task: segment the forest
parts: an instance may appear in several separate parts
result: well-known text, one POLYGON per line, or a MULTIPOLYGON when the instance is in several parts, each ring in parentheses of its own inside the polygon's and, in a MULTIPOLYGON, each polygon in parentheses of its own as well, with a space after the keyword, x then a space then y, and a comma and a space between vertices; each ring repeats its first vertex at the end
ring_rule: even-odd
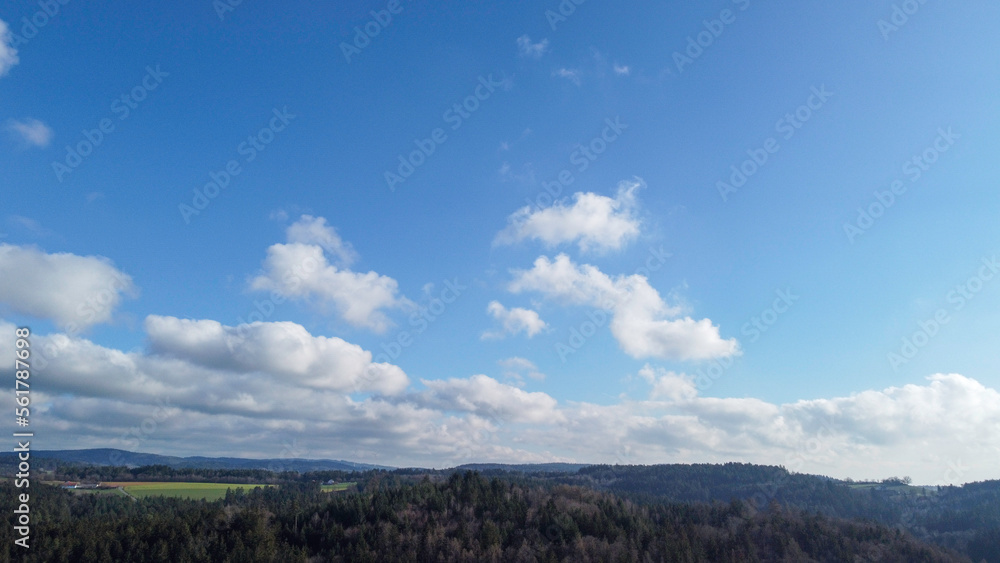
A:
MULTIPOLYGON (((245 470, 177 470, 166 467, 119 468, 59 466, 53 477, 101 480, 190 480, 279 483, 278 487, 232 491, 216 503, 157 497, 135 500, 119 495, 76 494, 54 487, 32 482, 32 547, 26 551, 13 545, 10 528, 4 528, 3 561, 146 561, 155 562, 292 561, 506 561, 529 562, 628 561, 743 561, 902 562, 999 561, 995 521, 997 482, 946 488, 919 504, 919 511, 900 508, 904 503, 873 489, 861 491, 830 479, 789 474, 780 468, 732 464, 720 466, 587 467, 574 474, 416 470, 266 474, 245 470), (359 483, 357 492, 322 493, 320 482, 348 478, 359 483), (927 543, 960 532, 969 536, 951 546, 927 543), (894 518, 907 521, 910 526, 887 523, 894 518)), ((14 486, 5 481, 0 499, 8 514, 13 510, 14 486)))

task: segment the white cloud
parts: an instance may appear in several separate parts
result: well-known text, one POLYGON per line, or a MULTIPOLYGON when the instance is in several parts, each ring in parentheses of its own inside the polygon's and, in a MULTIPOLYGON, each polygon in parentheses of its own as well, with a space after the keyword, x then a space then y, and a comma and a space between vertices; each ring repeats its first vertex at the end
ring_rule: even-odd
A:
POLYGON ((110 260, 95 256, 82 256, 66 253, 48 254, 34 247, 0 244, 0 303, 15 312, 39 318, 50 319, 58 326, 71 332, 109 321, 124 297, 137 294, 132 278, 114 267, 110 260))
POLYGON ((40 147, 44 147, 48 146, 52 138, 53 134, 52 130, 42 122, 36 119, 30 118, 26 118, 21 120, 10 119, 7 123, 7 130, 13 134, 27 146, 40 147))
POLYGON ((639 376, 651 384, 650 398, 656 400, 667 400, 675 402, 693 399, 697 394, 697 388, 692 377, 685 375, 652 367, 648 364, 639 371, 639 376))
POLYGON ((337 258, 342 266, 349 266, 357 259, 357 255, 350 244, 343 241, 333 227, 327 226, 325 218, 302 215, 299 220, 287 229, 287 242, 321 246, 328 253, 337 258))
POLYGON ((845 397, 801 401, 778 405, 755 399, 698 397, 693 389, 694 378, 647 367, 639 375, 652 383, 651 400, 604 406, 582 404, 567 410, 567 426, 523 438, 527 440, 544 439, 542 446, 564 443, 577 455, 609 462, 636 463, 741 461, 784 465, 788 470, 842 477, 864 478, 910 475, 920 484, 960 483, 995 477, 995 469, 1000 463, 1000 393, 960 374, 939 374, 928 377, 929 383, 866 391, 845 397), (573 443, 586 433, 591 436, 584 446, 573 443))
POLYGON ((543 39, 537 43, 533 43, 528 35, 523 35, 517 38, 518 52, 521 57, 540 58, 548 49, 549 42, 548 39, 543 39))
MULTIPOLYGON (((32 334, 35 375, 46 378, 44 388, 34 391, 38 429, 54 437, 52 448, 110 447, 188 455, 225 455, 288 458, 282 447, 290 441, 299 442, 298 453, 302 457, 362 460, 377 463, 431 466, 472 454, 478 459, 543 460, 546 456, 482 440, 498 424, 559 419, 554 400, 542 393, 526 393, 481 377, 443 382, 423 397, 398 393, 409 381, 396 365, 370 363, 371 354, 339 339, 312 336, 293 323, 261 323, 228 328, 214 321, 151 316, 146 321, 151 351, 122 352, 73 336, 32 334), (397 396, 375 395, 358 402, 349 396, 350 391, 384 391, 397 396), (425 401, 442 404, 464 416, 458 417, 425 405, 425 401)), ((12 366, 14 326, 0 318, 0 360, 12 366)), ((13 407, 12 395, 0 398, 0 408, 13 407)))
POLYGON ((341 317, 351 325, 380 332, 392 325, 384 310, 413 308, 413 303, 399 294, 396 280, 372 271, 365 273, 355 272, 345 267, 356 257, 350 246, 343 242, 332 228, 326 227, 324 219, 303 215, 301 219, 287 229, 288 243, 271 245, 268 249, 262 273, 251 280, 249 285, 252 290, 275 292, 281 296, 294 300, 317 301, 321 304, 333 306, 341 317), (341 267, 328 262, 324 250, 340 261, 341 267))
POLYGON ((722 339, 716 326, 708 319, 694 320, 689 317, 677 318, 682 312, 682 308, 668 305, 643 275, 636 274, 611 278, 592 265, 577 266, 566 254, 559 254, 554 261, 544 256, 537 258, 531 270, 514 270, 508 289, 515 293, 534 291, 567 303, 598 308, 598 314, 611 314, 610 329, 623 351, 635 358, 656 358, 680 360, 698 360, 729 356, 740 353, 736 339, 722 339))
MULTIPOLYGON (((637 375, 649 384, 649 398, 639 400, 622 399, 614 404, 561 403, 547 393, 525 391, 480 374, 465 379, 421 380, 426 390, 354 400, 347 394, 356 388, 400 390, 406 374, 385 363, 374 379, 360 379, 359 370, 371 355, 337 339, 313 336, 292 323, 261 323, 230 328, 208 320, 189 321, 153 315, 146 323, 152 350, 123 352, 64 334, 31 335, 35 372, 46 383, 34 395, 36 431, 45 433, 50 448, 111 447, 185 455, 281 456, 293 442, 299 457, 349 459, 400 466, 437 467, 471 461, 522 462, 567 461, 586 463, 716 463, 736 461, 786 466, 789 470, 837 477, 874 478, 910 474, 918 484, 952 484, 994 478, 1000 462, 1000 392, 959 374, 936 374, 925 382, 841 396, 776 404, 753 398, 701 397, 696 390, 705 384, 698 378, 646 365, 637 375)), ((0 366, 13 364, 14 326, 0 318, 0 366)), ((509 358, 501 366, 528 371, 535 365, 524 358, 509 358)), ((0 396, 0 408, 13 407, 13 395, 0 396)))
POLYGON ((626 65, 622 65, 614 64, 613 67, 614 72, 619 75, 628 76, 630 73, 630 67, 626 65))
POLYGON ((496 421, 551 423, 563 420, 563 415, 556 409, 557 401, 547 394, 540 392, 527 392, 514 386, 506 385, 485 375, 476 375, 467 379, 431 380, 421 380, 428 390, 414 397, 419 404, 443 411, 463 411, 496 421))
POLYGON ((533 209, 527 205, 509 216, 507 227, 494 238, 494 245, 513 244, 528 238, 538 240, 551 247, 561 244, 576 242, 582 252, 619 250, 640 234, 640 222, 636 215, 638 206, 636 192, 645 185, 640 181, 626 181, 619 184, 615 197, 602 196, 591 192, 578 192, 573 195, 573 204, 558 202, 546 209, 533 209))
POLYGON ((498 364, 506 368, 522 370, 537 370, 537 366, 532 362, 525 358, 515 356, 498 361, 498 364))
POLYGON ((507 335, 515 335, 523 331, 527 337, 531 338, 546 328, 547 324, 542 320, 536 311, 520 308, 507 309, 497 301, 491 301, 487 308, 487 312, 501 324, 502 331, 488 331, 483 333, 482 338, 487 339, 502 338, 507 335))
POLYGON ((560 68, 553 72, 553 76, 566 79, 570 81, 577 86, 581 86, 581 74, 579 70, 563 68, 560 68))
POLYGON ((19 60, 16 49, 12 45, 12 35, 6 22, 0 19, 0 77, 6 75, 12 67, 18 64, 19 60))
POLYGON ((518 387, 524 387, 524 376, 540 381, 544 380, 546 376, 534 363, 525 358, 515 356, 498 361, 498 365, 504 368, 503 373, 504 380, 514 381, 518 387))
POLYGON ((301 325, 289 322, 258 322, 232 327, 210 320, 190 320, 151 315, 144 321, 151 349, 155 352, 208 368, 247 373, 259 371, 270 373, 291 384, 307 387, 346 392, 357 391, 376 391, 390 394, 402 392, 410 382, 399 367, 383 363, 372 363, 372 353, 336 337, 311 336, 301 325))

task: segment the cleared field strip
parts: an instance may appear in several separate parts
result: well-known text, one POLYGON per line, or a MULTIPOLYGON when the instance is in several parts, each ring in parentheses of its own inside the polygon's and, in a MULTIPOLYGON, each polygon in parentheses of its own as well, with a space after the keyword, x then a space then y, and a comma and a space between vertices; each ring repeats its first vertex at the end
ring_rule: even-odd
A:
POLYGON ((102 486, 117 487, 122 487, 126 493, 137 498, 144 498, 154 496, 162 496, 179 498, 200 499, 211 501, 224 498, 228 489, 242 489, 247 490, 257 487, 268 487, 272 485, 216 483, 176 482, 113 482, 109 483, 102 483, 102 486))
POLYGON ((321 490, 324 492, 335 492, 344 491, 352 487, 356 486, 357 482, 344 482, 346 483, 326 484, 321 485, 321 490))

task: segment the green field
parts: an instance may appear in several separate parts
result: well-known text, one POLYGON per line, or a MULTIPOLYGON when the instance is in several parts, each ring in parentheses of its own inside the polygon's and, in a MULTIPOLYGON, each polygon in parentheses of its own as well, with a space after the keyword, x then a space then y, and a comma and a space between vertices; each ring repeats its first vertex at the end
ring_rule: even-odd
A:
POLYGON ((248 490, 260 486, 274 486, 272 485, 252 485, 217 483, 166 482, 160 483, 145 483, 133 485, 123 484, 125 492, 137 498, 144 498, 154 496, 161 496, 194 499, 200 499, 212 501, 224 498, 228 489, 241 489, 248 490))
POLYGON ((348 482, 344 483, 340 483, 329 485, 321 485, 322 492, 333 492, 344 491, 351 487, 355 486, 357 482, 348 482))

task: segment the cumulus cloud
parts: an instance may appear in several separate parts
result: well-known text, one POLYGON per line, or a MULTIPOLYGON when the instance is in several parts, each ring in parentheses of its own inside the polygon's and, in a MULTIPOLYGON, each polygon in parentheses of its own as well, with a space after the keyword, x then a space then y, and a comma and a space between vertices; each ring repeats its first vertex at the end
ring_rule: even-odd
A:
POLYGON ((12 45, 13 38, 7 23, 0 19, 0 77, 6 75, 12 67, 18 64, 19 60, 16 49, 12 45))
POLYGON ((517 307, 508 310, 499 301, 492 301, 488 304, 487 312, 501 324, 502 331, 487 331, 483 333, 482 338, 487 339, 498 339, 508 335, 515 335, 522 332, 530 339, 548 326, 540 317, 536 311, 517 307))
MULTIPOLYGON (((611 404, 558 401, 547 393, 525 391, 483 375, 442 380, 422 380, 424 390, 382 395, 378 389, 401 390, 406 375, 386 363, 370 380, 359 373, 371 355, 337 339, 312 336, 296 325, 269 322, 230 328, 211 321, 152 316, 146 323, 151 349, 124 352, 66 334, 32 334, 34 369, 46 384, 33 392, 37 427, 53 449, 71 447, 111 447, 185 455, 286 457, 290 441, 300 457, 348 459, 393 465, 434 467, 473 461, 518 462, 569 461, 584 463, 693 463, 738 461, 786 466, 789 470, 838 477, 873 478, 910 474, 918 484, 953 484, 993 478, 1000 463, 1000 392, 959 374, 935 374, 924 382, 830 398, 818 398, 779 404, 753 398, 702 397, 703 378, 645 365, 637 376, 649 386, 648 396, 638 400, 623 398, 611 404), (349 393, 360 386, 377 393, 354 401, 349 393)), ((0 318, 0 366, 13 364, 14 326, 0 318)), ((535 365, 523 358, 510 358, 500 363, 513 369, 530 369, 535 365)), ((0 396, 0 408, 13 407, 13 395, 0 396)))
POLYGON ((357 259, 357 255, 352 246, 342 240, 334 228, 327 225, 325 218, 302 215, 299 220, 287 228, 287 242, 308 245, 316 245, 321 247, 329 254, 337 259, 342 266, 349 266, 357 259))
POLYGON ((548 49, 549 42, 548 39, 544 39, 536 43, 533 43, 528 35, 523 35, 517 38, 517 43, 519 55, 523 57, 540 58, 548 49))
POLYGON ((428 390, 413 397, 418 404, 443 411, 463 411, 482 417, 500 421, 525 422, 555 422, 563 420, 563 415, 556 409, 557 401, 547 394, 540 392, 527 392, 514 386, 504 384, 485 375, 475 375, 471 378, 463 379, 435 380, 421 380, 428 390))
POLYGON ((260 291, 272 291, 285 298, 329 305, 349 324, 382 333, 392 324, 385 312, 387 310, 412 308, 414 304, 399 293, 397 280, 371 271, 364 273, 352 271, 347 267, 357 257, 350 245, 343 242, 334 230, 325 224, 325 219, 304 215, 287 229, 287 244, 275 244, 268 248, 262 274, 250 279, 250 289, 260 291), (336 260, 337 264, 328 262, 328 254, 336 260))
POLYGON ((37 119, 29 118, 18 120, 12 119, 7 122, 7 130, 18 138, 24 145, 34 147, 44 147, 48 146, 52 138, 53 134, 52 130, 45 124, 37 119))
POLYGON ((376 391, 389 394, 401 392, 409 385, 408 377, 396 366, 385 363, 372 363, 372 353, 336 337, 311 336, 301 325, 289 322, 258 322, 232 327, 210 320, 189 320, 154 315, 146 318, 145 327, 152 351, 207 368, 247 373, 264 371, 301 386, 341 391, 376 391))
POLYGON ((735 339, 722 339, 718 329, 709 319, 695 320, 689 317, 677 318, 684 312, 681 307, 668 305, 656 289, 649 285, 647 277, 636 274, 612 278, 592 265, 577 266, 566 254, 559 254, 554 261, 545 256, 539 257, 530 270, 514 270, 508 289, 515 293, 533 291, 569 304, 599 308, 598 314, 611 315, 610 329, 623 351, 635 358, 655 358, 681 360, 697 360, 731 356, 739 353, 739 345, 735 339))
MULTIPOLYGON (((546 452, 532 452, 485 439, 499 424, 558 419, 554 400, 542 393, 526 393, 480 377, 444 382, 424 397, 397 393, 408 383, 405 375, 396 365, 371 363, 371 354, 339 339, 308 335, 302 327, 289 323, 257 323, 230 328, 214 321, 152 316, 146 320, 150 350, 119 351, 72 335, 33 333, 32 342, 35 374, 45 378, 45 387, 34 392, 38 429, 54 437, 52 448, 110 447, 188 455, 223 455, 289 458, 287 442, 297 442, 295 450, 301 457, 351 459, 395 465, 439 466, 444 460, 479 459, 538 461, 551 458, 546 452), (360 390, 377 393, 360 400, 352 399, 349 393, 360 390), (429 402, 446 406, 451 413, 429 406, 429 402)), ((0 361, 13 366, 14 326, 0 318, 0 361)), ((12 395, 0 398, 0 407, 13 407, 12 395)))
POLYGON ((647 364, 639 372, 639 376, 651 384, 650 398, 654 400, 665 400, 676 402, 693 399, 697 394, 697 389, 693 377, 653 367, 647 364))
MULTIPOLYGON (((35 373, 44 377, 46 384, 35 401, 46 426, 71 436, 68 443, 80 448, 85 444, 137 448, 125 435, 156 410, 168 407, 149 442, 173 450, 200 441, 199 453, 240 449, 245 453, 261 446, 253 442, 265 439, 278 447, 289 433, 337 435, 336 442, 360 444, 376 436, 391 443, 410 430, 415 440, 438 414, 409 405, 394 406, 375 395, 359 402, 349 398, 353 391, 395 394, 408 385, 407 377, 396 365, 371 363, 371 353, 338 339, 309 335, 302 327, 289 323, 265 323, 228 327, 212 321, 150 316, 145 323, 151 350, 125 352, 101 346, 88 340, 63 334, 31 335, 35 373), (384 423, 382 433, 375 429, 384 423)), ((0 328, 13 335, 13 327, 0 319, 0 328)), ((4 351, 13 348, 4 336, 4 351)), ((269 457, 278 457, 276 448, 269 457)))
POLYGON ((929 376, 928 383, 865 391, 851 396, 776 404, 753 398, 719 398, 698 396, 699 381, 695 377, 646 366, 638 375, 650 384, 649 400, 626 400, 610 405, 571 403, 560 409, 566 421, 546 428, 532 427, 518 430, 519 443, 530 443, 553 452, 556 456, 585 462, 635 464, 670 463, 719 463, 737 461, 784 466, 792 471, 855 478, 882 478, 893 475, 911 475, 918 484, 954 484, 996 477, 995 469, 1000 461, 1000 393, 958 373, 929 376))
POLYGON ((612 66, 614 71, 617 75, 628 76, 630 73, 630 67, 626 65, 620 65, 616 63, 612 66))
POLYGON ((523 207, 508 217, 508 226, 495 237, 494 245, 514 244, 527 239, 538 240, 551 247, 566 243, 576 243, 582 252, 619 250, 637 237, 640 231, 640 222, 637 216, 637 205, 636 192, 644 186, 641 181, 629 181, 620 183, 615 197, 602 196, 591 192, 579 192, 573 195, 571 204, 560 202, 544 209, 534 209, 530 206, 523 207))
POLYGON ((131 277, 114 267, 110 260, 96 256, 80 256, 68 253, 46 253, 34 247, 0 244, 0 303, 15 312, 52 321, 61 328, 73 332, 101 323, 108 322, 124 297, 134 296, 137 292, 131 277))

